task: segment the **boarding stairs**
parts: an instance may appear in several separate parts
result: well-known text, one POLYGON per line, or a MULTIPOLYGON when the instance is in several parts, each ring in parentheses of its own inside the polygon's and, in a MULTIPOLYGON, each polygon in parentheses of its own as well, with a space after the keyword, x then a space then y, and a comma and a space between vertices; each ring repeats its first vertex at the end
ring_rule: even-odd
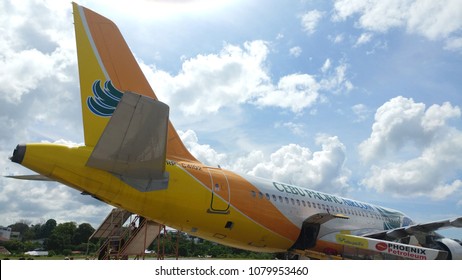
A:
POLYGON ((95 232, 90 236, 89 240, 96 238, 107 238, 112 235, 118 229, 122 228, 123 224, 132 216, 132 213, 123 209, 118 208, 114 208, 108 215, 95 232))
POLYGON ((133 214, 125 210, 116 208, 112 210, 108 216, 90 238, 101 238, 102 243, 96 254, 97 258, 105 260, 112 259, 128 259, 129 256, 135 256, 135 259, 144 258, 145 251, 154 240, 160 233, 162 225, 133 214))

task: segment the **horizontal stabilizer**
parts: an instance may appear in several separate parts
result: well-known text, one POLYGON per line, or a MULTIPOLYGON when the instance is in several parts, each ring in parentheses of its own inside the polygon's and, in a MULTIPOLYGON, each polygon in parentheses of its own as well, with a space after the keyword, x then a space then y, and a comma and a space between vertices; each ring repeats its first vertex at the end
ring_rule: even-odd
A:
POLYGON ((55 181, 43 175, 38 174, 34 174, 32 175, 12 175, 6 176, 4 177, 10 178, 22 180, 26 180, 41 181, 55 181))
POLYGON ((165 188, 168 178, 164 173, 166 156, 166 150, 169 108, 166 104, 148 97, 129 92, 125 92, 95 147, 88 161, 87 166, 111 172, 133 187, 141 191, 148 191, 165 188))

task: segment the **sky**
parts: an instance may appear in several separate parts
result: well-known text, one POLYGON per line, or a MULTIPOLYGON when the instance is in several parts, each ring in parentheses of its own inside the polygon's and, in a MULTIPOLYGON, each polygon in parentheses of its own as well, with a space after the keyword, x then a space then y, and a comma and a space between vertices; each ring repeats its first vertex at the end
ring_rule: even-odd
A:
MULTIPOLYGON (((170 118, 186 145, 195 156, 206 164, 217 165, 239 172, 267 178, 400 210, 419 222, 438 220, 462 215, 462 0, 406 0, 378 1, 265 0, 245 1, 168 0, 82 1, 77 2, 111 19, 117 24, 159 99, 170 106, 170 118)), ((77 64, 71 3, 59 0, 27 1, 0 0, 0 175, 32 174, 29 170, 8 161, 17 143, 42 142, 82 144, 83 138, 77 64)), ((15 222, 43 223, 52 218, 60 222, 88 222, 96 228, 112 208, 59 183, 15 180, 1 177, 0 182, 0 225, 6 226, 15 222)), ((443 232, 451 237, 462 239, 462 229, 443 232)))

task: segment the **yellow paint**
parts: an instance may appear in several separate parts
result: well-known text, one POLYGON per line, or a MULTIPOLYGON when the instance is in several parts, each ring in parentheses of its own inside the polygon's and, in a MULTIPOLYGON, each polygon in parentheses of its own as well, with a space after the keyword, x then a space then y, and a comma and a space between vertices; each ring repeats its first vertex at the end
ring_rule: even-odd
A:
POLYGON ((167 189, 143 193, 129 186, 110 173, 84 166, 93 148, 85 147, 70 147, 52 144, 28 144, 22 165, 37 172, 76 189, 89 193, 112 205, 126 209, 160 223, 176 228, 193 235, 232 246, 255 251, 283 251, 290 247, 294 241, 273 232, 253 221, 232 206, 230 208, 229 214, 215 214, 208 211, 211 200, 211 191, 179 166, 166 165, 166 169, 171 179, 167 189), (233 222, 233 226, 230 230, 224 227, 228 221, 233 222))
POLYGON ((80 12, 77 4, 73 3, 73 7, 75 31, 77 46, 77 51, 79 70, 80 87, 81 95, 82 112, 84 128, 85 144, 87 146, 94 147, 101 135, 109 120, 107 117, 99 117, 91 112, 86 105, 87 99, 88 97, 93 96, 92 90, 92 86, 95 80, 100 80, 103 84, 106 80, 102 67, 99 63, 90 42, 91 38, 90 34, 86 33, 80 12))
POLYGON ((363 249, 368 249, 369 245, 367 240, 363 238, 356 236, 342 234, 338 234, 337 233, 336 238, 337 243, 348 246, 350 246, 363 249))

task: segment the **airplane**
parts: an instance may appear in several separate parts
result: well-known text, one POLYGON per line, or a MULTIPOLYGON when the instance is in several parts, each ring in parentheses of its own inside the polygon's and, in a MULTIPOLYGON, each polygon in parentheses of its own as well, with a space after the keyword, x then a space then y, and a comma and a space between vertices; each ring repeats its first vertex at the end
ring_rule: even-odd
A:
POLYGON ((158 223, 219 244, 252 251, 289 254, 295 258, 303 256, 303 251, 335 256, 342 256, 347 248, 354 248, 363 255, 373 256, 383 254, 411 259, 462 259, 462 243, 436 233, 440 228, 462 228, 462 217, 432 222, 417 224, 400 211, 306 188, 229 171, 217 166, 208 166, 200 162, 188 151, 169 119, 169 106, 159 101, 140 68, 117 26, 110 20, 85 7, 72 2, 77 49, 84 134, 84 145, 74 147, 58 144, 40 143, 18 144, 10 160, 38 173, 34 175, 8 176, 19 179, 56 181, 96 198, 110 205, 124 209, 158 223))

